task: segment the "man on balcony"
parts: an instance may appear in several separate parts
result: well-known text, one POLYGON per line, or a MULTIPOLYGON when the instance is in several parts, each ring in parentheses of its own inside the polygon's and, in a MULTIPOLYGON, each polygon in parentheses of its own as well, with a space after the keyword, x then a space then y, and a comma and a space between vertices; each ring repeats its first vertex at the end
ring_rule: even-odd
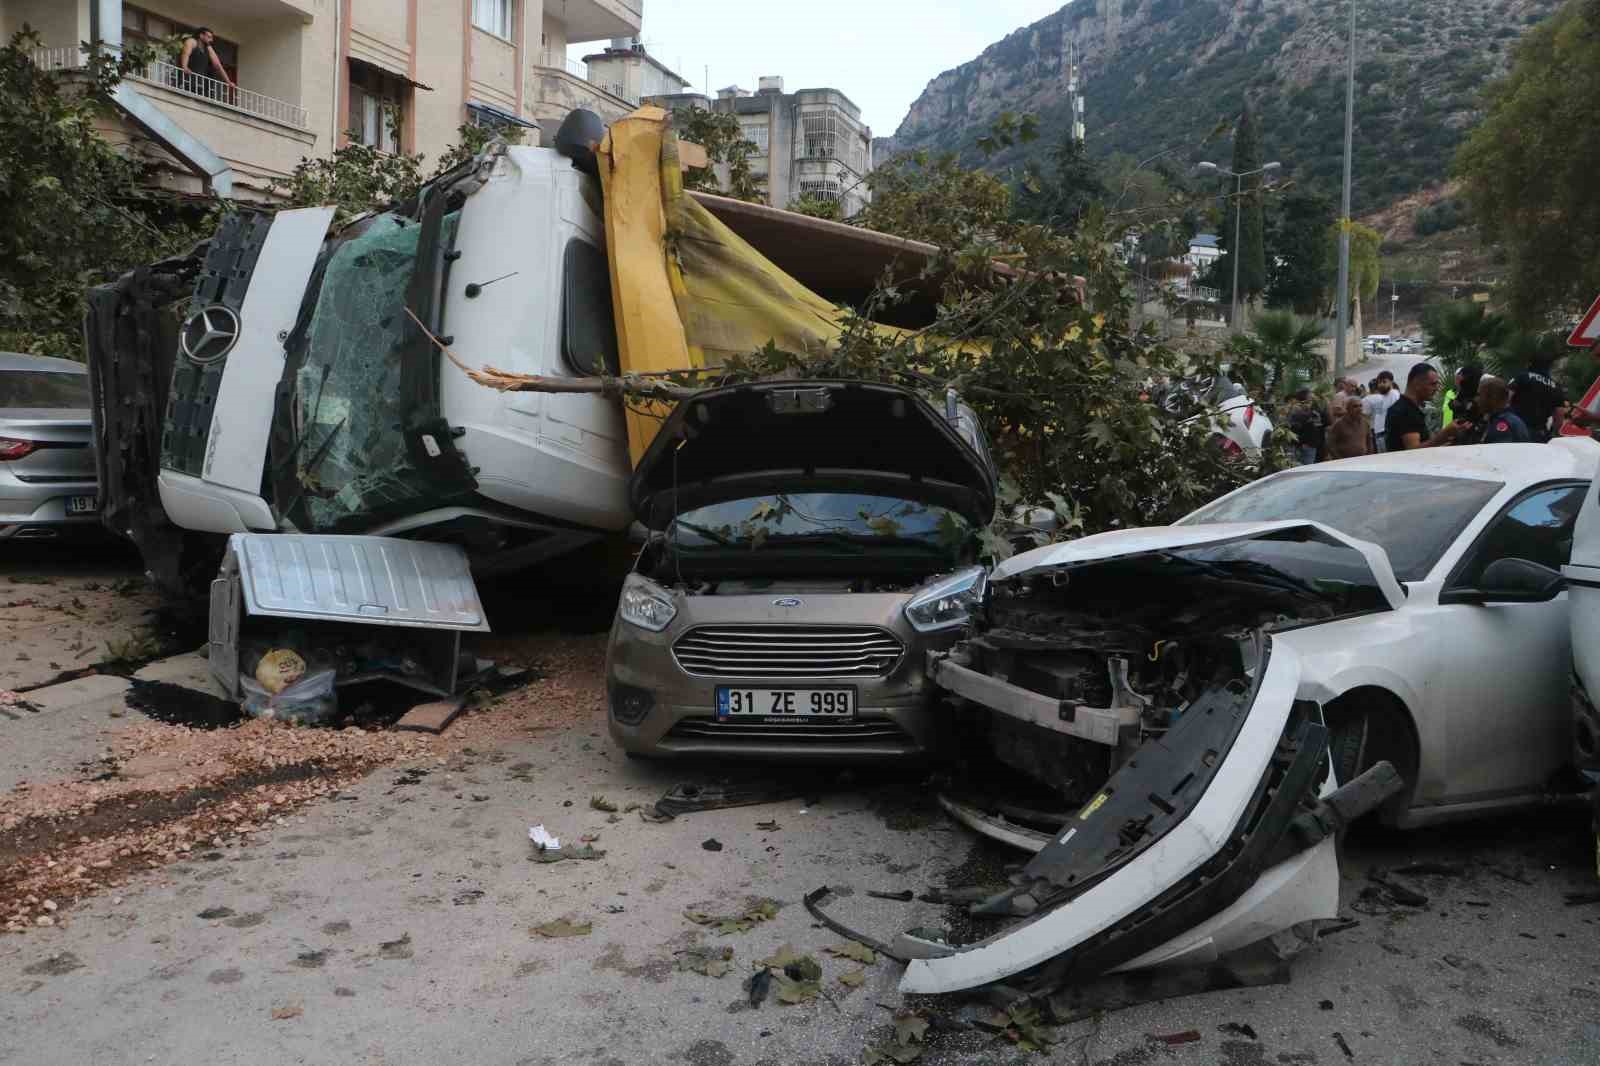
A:
POLYGON ((232 81, 213 47, 216 34, 208 27, 201 27, 185 38, 180 60, 183 84, 179 87, 197 95, 221 99, 228 99, 237 87, 232 81), (225 90, 211 82, 220 82, 225 90))

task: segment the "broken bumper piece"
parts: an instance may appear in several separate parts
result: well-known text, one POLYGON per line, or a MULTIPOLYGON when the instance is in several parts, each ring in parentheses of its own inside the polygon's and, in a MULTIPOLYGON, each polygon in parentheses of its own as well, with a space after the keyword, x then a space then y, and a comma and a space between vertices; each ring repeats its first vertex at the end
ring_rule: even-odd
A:
MULTIPOLYGON (((1028 991, 1045 991, 1114 971, 1211 959, 1305 921, 1336 916, 1338 879, 1332 834, 1398 788, 1398 777, 1385 765, 1334 793, 1326 756, 1326 732, 1314 705, 1296 701, 1301 666, 1292 648, 1263 644, 1253 690, 1219 689, 1191 707, 1165 737, 1148 743, 1030 860, 1017 887, 974 908, 982 913, 1029 915, 1000 934, 961 948, 904 936, 894 946, 911 960, 899 986, 904 993, 944 993, 1005 981, 1028 991)), ((995 820, 967 807, 979 824, 995 820)), ((1035 842, 1013 832, 1022 848, 1035 842)))

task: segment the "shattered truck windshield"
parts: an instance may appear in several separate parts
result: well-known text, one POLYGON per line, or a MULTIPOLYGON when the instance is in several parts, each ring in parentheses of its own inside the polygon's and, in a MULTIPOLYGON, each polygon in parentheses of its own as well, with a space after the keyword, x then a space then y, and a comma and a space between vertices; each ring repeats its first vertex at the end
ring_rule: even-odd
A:
MULTIPOLYGON (((304 531, 337 532, 376 514, 399 512, 423 493, 403 431, 408 414, 406 392, 402 385, 406 346, 415 327, 405 312, 408 287, 416 270, 424 223, 387 212, 371 219, 333 248, 313 279, 314 297, 286 371, 287 398, 280 396, 277 415, 279 439, 290 441, 288 455, 277 461, 274 482, 279 509, 304 531)), ((444 217, 445 239, 450 240, 458 215, 444 217)))

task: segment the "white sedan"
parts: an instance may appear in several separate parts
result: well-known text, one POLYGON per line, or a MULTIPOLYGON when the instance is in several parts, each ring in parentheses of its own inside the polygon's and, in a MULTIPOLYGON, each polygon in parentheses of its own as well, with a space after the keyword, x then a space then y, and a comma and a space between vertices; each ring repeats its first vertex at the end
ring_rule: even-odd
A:
POLYGON ((912 962, 900 987, 911 992, 947 991, 998 980, 1055 983, 1092 973, 1208 959, 1298 923, 1337 915, 1338 871, 1333 838, 1340 824, 1383 800, 1383 818, 1407 828, 1545 801, 1571 763, 1568 687, 1571 668, 1568 598, 1560 575, 1600 450, 1586 438, 1541 445, 1489 445, 1385 454, 1291 470, 1249 484, 1169 526, 1106 533, 1029 551, 997 566, 984 614, 970 639, 929 664, 934 681, 966 699, 997 759, 1052 788, 1078 812, 1030 841, 1011 824, 947 802, 961 820, 1036 851, 1013 890, 983 904, 983 913, 1028 915, 1026 924, 957 949, 901 937, 912 962))

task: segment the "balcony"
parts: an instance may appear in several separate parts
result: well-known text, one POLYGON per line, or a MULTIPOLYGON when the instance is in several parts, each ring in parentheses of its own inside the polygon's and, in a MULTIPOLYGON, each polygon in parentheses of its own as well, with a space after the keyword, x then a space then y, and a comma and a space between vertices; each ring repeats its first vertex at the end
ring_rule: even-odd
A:
MULTIPOLYGON (((194 74, 166 61, 154 61, 143 70, 130 75, 130 80, 160 87, 181 96, 204 101, 221 108, 300 130, 309 129, 308 115, 304 107, 243 88, 236 89, 219 80, 194 74)), ((86 67, 86 58, 78 45, 36 49, 31 56, 35 64, 45 70, 74 70, 86 67)))
POLYGON ((617 120, 629 113, 639 105, 639 100, 628 95, 622 86, 593 82, 587 78, 587 65, 568 59, 564 52, 549 50, 532 54, 527 84, 527 102, 537 118, 559 120, 572 110, 582 108, 594 111, 608 122, 617 120))
POLYGON ((561 17, 564 23, 567 42, 575 43, 638 35, 642 26, 642 14, 643 0, 565 0, 561 17))

